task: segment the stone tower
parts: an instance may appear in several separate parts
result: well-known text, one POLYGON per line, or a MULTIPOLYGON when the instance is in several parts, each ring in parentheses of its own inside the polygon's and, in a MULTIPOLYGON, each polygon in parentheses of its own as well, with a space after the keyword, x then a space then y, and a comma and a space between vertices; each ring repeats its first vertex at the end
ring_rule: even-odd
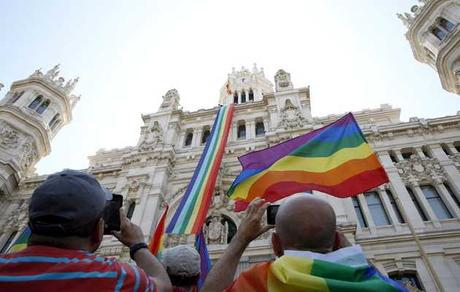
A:
POLYGON ((406 36, 410 43, 415 59, 420 62, 430 65, 433 69, 437 71, 443 88, 448 91, 453 93, 460 94, 460 2, 457 0, 419 0, 420 4, 412 6, 411 13, 397 14, 404 24, 408 29, 406 36))
POLYGON ((78 81, 78 78, 65 81, 64 77, 59 77, 59 64, 44 74, 38 69, 26 79, 13 82, 9 90, 0 102, 0 196, 6 196, 11 195, 21 179, 33 173, 35 164, 43 157, 51 153, 50 142, 61 128, 71 121, 73 108, 81 97, 70 94, 78 81))
POLYGON ((221 89, 219 103, 224 105, 232 103, 239 104, 249 102, 262 100, 263 93, 273 92, 273 84, 265 77, 263 68, 258 69, 255 63, 251 71, 243 66, 240 71, 236 71, 235 68, 232 68, 232 73, 228 74, 228 78, 227 81, 221 89))

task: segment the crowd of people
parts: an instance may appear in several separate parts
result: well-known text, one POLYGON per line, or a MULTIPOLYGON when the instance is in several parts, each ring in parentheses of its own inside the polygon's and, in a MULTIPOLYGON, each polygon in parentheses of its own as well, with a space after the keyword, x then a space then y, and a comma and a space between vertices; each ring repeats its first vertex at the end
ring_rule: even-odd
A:
MULTIPOLYGON (((133 265, 113 258, 102 257, 95 254, 103 239, 105 222, 103 216, 107 203, 113 195, 100 185, 96 178, 86 173, 72 170, 65 170, 48 177, 34 192, 30 200, 28 225, 32 232, 26 249, 15 253, 0 255, 0 291, 169 291, 198 291, 197 283, 200 277, 200 255, 193 247, 182 245, 164 250, 161 262, 149 252, 142 229, 128 219, 124 213, 120 211, 120 231, 114 231, 113 235, 129 250, 133 265)), ((250 203, 235 235, 223 254, 212 267, 201 290, 210 291, 333 291, 342 287, 344 291, 405 291, 402 287, 381 274, 367 262, 360 246, 350 244, 343 234, 337 231, 334 209, 326 201, 307 195, 293 195, 284 200, 276 214, 276 225, 265 225, 262 219, 269 203, 259 198, 250 203), (271 240, 276 260, 255 265, 235 278, 238 263, 248 245, 259 236, 271 228, 275 228, 271 240)))

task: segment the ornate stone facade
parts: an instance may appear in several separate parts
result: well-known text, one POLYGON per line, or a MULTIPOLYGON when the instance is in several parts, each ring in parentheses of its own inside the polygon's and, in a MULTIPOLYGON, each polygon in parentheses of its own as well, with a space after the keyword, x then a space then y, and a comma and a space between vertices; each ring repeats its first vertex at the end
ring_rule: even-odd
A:
POLYGON ((428 64, 437 71, 442 85, 445 90, 453 93, 460 94, 460 2, 457 0, 419 0, 419 4, 412 6, 410 13, 397 14, 398 17, 408 29, 406 36, 410 43, 415 59, 420 62, 428 64))
MULTIPOLYGON (((326 199, 334 207, 339 227, 351 241, 361 244, 369 258, 382 272, 422 288, 426 291, 435 291, 435 283, 425 260, 429 260, 446 291, 456 291, 459 285, 460 263, 460 157, 460 114, 430 119, 412 118, 408 121, 400 121, 400 110, 385 104, 376 109, 353 112, 369 142, 377 153, 389 176, 390 183, 352 199, 339 199, 317 192, 312 195, 326 199), (428 258, 423 257, 408 224, 409 219, 428 258)), ((166 201, 170 206, 169 218, 173 215, 185 191, 204 148, 202 138, 212 125, 218 107, 190 112, 181 109, 178 90, 170 90, 165 95, 158 111, 144 116, 137 145, 119 149, 101 150, 89 158, 89 172, 97 176, 100 181, 112 191, 125 197, 124 205, 132 210, 132 221, 140 225, 148 240, 166 201)), ((261 149, 321 127, 336 120, 343 114, 315 117, 311 116, 309 87, 295 88, 287 72, 280 70, 274 80, 275 86, 265 78, 263 70, 255 68, 251 71, 244 69, 230 73, 221 91, 220 101, 224 104, 236 102, 233 124, 217 180, 213 198, 206 222, 205 233, 211 257, 214 261, 220 256, 237 229, 243 214, 234 212, 232 202, 224 195, 241 169, 237 157, 250 151, 261 149), (242 102, 241 93, 250 89, 254 92, 254 99, 242 102)), ((27 218, 24 207, 32 191, 46 176, 42 175, 22 179, 16 191, 8 197, 1 197, 0 208, 1 246, 15 230, 20 230, 27 218)), ((251 243, 241 260, 239 271, 255 263, 274 258, 270 246, 270 232, 251 243)), ((113 237, 107 236, 99 253, 128 259, 127 251, 113 237)), ((194 236, 168 235, 165 245, 193 244, 194 236)), ((8 130, 4 130, 6 144, 22 141, 8 130)))

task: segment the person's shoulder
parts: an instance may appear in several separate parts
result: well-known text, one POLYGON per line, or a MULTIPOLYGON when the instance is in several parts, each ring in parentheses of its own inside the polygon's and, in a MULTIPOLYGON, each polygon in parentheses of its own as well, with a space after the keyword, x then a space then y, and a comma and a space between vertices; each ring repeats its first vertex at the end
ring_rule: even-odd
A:
POLYGON ((124 282, 135 290, 146 291, 156 291, 156 286, 154 281, 152 277, 148 276, 146 272, 135 264, 123 262, 117 260, 115 263, 116 267, 120 270, 122 277, 125 279, 124 282))

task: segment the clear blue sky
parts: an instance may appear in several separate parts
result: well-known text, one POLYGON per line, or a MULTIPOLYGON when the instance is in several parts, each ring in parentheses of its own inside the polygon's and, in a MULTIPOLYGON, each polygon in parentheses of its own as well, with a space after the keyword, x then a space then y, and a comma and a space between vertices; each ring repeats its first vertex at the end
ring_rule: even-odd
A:
POLYGON ((290 72, 295 86, 311 86, 313 115, 318 116, 377 107, 384 102, 402 108, 402 120, 415 116, 427 118, 455 114, 460 108, 460 97, 443 91, 437 75, 429 66, 416 62, 404 34, 406 30, 395 14, 409 10, 417 1, 413 0, 257 1, 144 1, 138 0, 124 1, 0 0, 0 81, 9 87, 14 80, 25 78, 37 68, 47 69, 60 62, 62 75, 67 78, 81 76, 75 92, 83 95, 73 114, 73 121, 60 132, 52 143, 52 153, 38 164, 38 173, 49 173, 65 168, 86 168, 88 164, 86 156, 94 154, 99 148, 118 148, 136 144, 142 123, 140 113, 155 112, 160 104, 162 95, 170 88, 178 88, 184 110, 214 107, 217 103, 219 91, 232 67, 251 66, 254 62, 264 67, 267 76, 271 81, 277 69, 282 68, 290 72))

